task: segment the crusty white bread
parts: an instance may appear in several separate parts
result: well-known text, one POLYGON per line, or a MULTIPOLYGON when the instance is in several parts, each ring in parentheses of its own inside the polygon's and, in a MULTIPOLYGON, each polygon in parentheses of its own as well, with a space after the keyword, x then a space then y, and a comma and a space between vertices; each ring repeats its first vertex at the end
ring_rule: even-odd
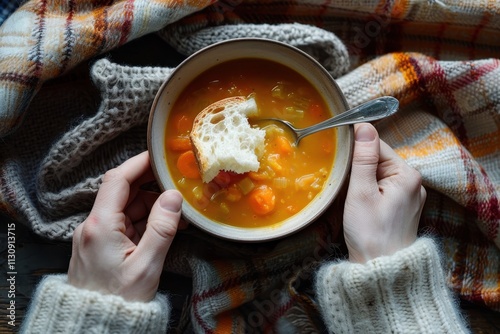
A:
POLYGON ((258 170, 260 165, 259 160, 264 151, 265 130, 250 127, 247 117, 257 115, 258 109, 254 98, 246 98, 242 96, 237 96, 224 99, 211 104, 199 113, 193 122, 193 126, 190 136, 202 178, 203 182, 209 182, 222 170, 242 173, 258 170))

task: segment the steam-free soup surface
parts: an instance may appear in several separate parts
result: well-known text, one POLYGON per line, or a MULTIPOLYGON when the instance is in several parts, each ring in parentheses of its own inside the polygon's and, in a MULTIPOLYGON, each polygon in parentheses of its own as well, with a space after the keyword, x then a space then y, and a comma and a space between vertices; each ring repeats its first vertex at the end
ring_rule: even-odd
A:
MULTIPOLYGON (((210 183, 202 183, 189 139, 194 117, 207 106, 221 99, 233 96, 254 96, 259 110, 259 118, 277 117, 291 122, 298 127, 305 127, 322 121, 332 116, 322 97, 306 79, 292 69, 277 63, 261 59, 239 59, 220 64, 201 74, 188 86, 175 103, 167 123, 165 146, 168 166, 178 187, 185 199, 206 216, 223 224, 249 228, 274 225, 300 211, 318 194, 325 184, 333 165, 336 131, 332 129, 319 132, 302 139, 299 146, 294 146, 290 133, 272 123, 258 123, 266 132, 266 141, 265 152, 260 161, 260 169, 256 172, 240 174, 223 171, 210 183)), ((257 126, 251 118, 250 124, 257 126)))

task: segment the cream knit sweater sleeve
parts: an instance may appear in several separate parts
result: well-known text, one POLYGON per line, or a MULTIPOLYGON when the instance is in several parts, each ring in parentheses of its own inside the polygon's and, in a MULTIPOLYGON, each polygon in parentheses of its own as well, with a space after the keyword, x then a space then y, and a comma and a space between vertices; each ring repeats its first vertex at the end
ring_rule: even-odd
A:
POLYGON ((170 310, 169 302, 165 296, 157 294, 154 300, 146 303, 142 302, 131 302, 114 295, 106 295, 96 292, 77 288, 67 283, 67 275, 51 275, 44 277, 38 286, 26 317, 21 328, 21 333, 97 333, 101 334, 110 333, 166 333, 170 310))
POLYGON ((414 244, 389 256, 380 257, 363 264, 357 264, 344 261, 325 264, 319 270, 316 279, 316 291, 323 318, 329 332, 336 333, 467 333, 468 329, 446 284, 437 248, 433 240, 429 238, 420 238, 414 244))

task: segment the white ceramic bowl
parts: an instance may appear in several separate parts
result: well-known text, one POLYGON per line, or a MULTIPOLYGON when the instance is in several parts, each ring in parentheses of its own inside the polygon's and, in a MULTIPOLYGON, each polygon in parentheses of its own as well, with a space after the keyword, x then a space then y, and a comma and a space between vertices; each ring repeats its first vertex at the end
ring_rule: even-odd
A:
MULTIPOLYGON (((306 78, 313 84, 323 97, 333 116, 348 109, 347 103, 344 96, 335 81, 323 67, 310 56, 296 48, 279 42, 264 39, 245 38, 230 40, 208 46, 189 57, 178 66, 160 88, 156 96, 151 109, 148 128, 148 147, 155 176, 162 190, 176 188, 175 184, 171 177, 165 155, 165 126, 171 109, 180 94, 190 82, 207 69, 226 61, 241 58, 261 58, 278 62, 291 68, 306 78)), ((267 227, 253 228, 245 228, 226 225, 210 220, 190 205, 187 200, 183 202, 182 211, 184 218, 199 228, 215 236, 236 241, 249 242, 267 241, 283 237, 296 232, 310 224, 324 212, 335 198, 339 192, 348 175, 351 163, 353 143, 353 126, 344 126, 337 129, 336 151, 333 169, 320 193, 301 211, 279 224, 267 227)))

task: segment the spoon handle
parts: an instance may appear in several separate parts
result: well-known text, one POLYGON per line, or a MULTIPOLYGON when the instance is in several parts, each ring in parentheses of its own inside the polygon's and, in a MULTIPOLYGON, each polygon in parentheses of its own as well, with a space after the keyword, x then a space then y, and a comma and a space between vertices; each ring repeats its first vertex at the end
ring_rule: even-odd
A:
POLYGON ((363 122, 370 122, 384 118, 393 114, 398 110, 399 102, 396 98, 389 96, 386 96, 371 100, 354 108, 333 117, 329 119, 309 127, 298 130, 298 137, 300 138, 318 131, 338 126, 347 125, 363 122))

